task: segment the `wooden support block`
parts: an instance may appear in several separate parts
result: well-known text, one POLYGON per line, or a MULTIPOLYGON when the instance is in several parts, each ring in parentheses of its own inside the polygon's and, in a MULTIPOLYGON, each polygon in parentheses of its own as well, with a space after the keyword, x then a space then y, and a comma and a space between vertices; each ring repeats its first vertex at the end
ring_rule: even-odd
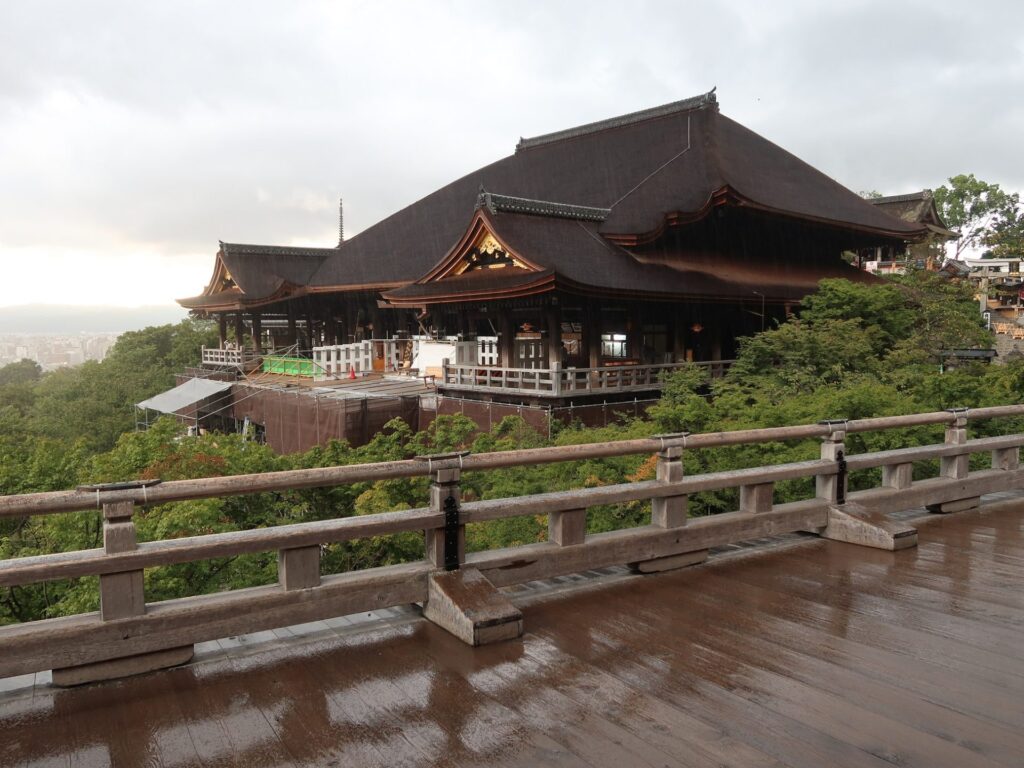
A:
POLYGON ((320 545, 278 550, 278 574, 279 584, 286 590, 295 590, 312 588, 320 585, 320 545))
POLYGON ((913 463, 905 463, 903 464, 887 465, 882 467, 882 486, 900 490, 910 488, 912 484, 913 463))
POLYGON ((974 509, 980 506, 980 497, 977 496, 968 498, 928 505, 926 507, 929 512, 936 514, 946 514, 974 509))
POLYGON ((191 660, 194 652, 192 644, 159 651, 53 670, 52 675, 53 686, 67 687, 108 680, 116 679, 181 665, 191 660))
POLYGON ((521 637, 523 633, 523 613, 494 587, 488 579, 475 568, 464 568, 456 571, 431 573, 428 577, 428 598, 424 608, 424 617, 445 629, 469 645, 476 646, 521 637))
POLYGON ((740 511, 748 513, 758 513, 772 511, 774 483, 761 483, 753 485, 745 485, 740 487, 740 511))
POLYGON ((913 527, 887 520, 881 513, 870 511, 862 505, 850 501, 846 505, 829 507, 827 524, 817 532, 820 536, 827 539, 892 551, 901 550, 918 545, 917 530, 913 527))
POLYGON ((708 550, 705 549, 628 564, 631 570, 637 573, 655 573, 687 567, 705 562, 708 557, 708 550))
POLYGON ((586 535, 586 509, 565 511, 549 513, 548 520, 549 540, 559 546, 566 546, 583 543, 586 535))

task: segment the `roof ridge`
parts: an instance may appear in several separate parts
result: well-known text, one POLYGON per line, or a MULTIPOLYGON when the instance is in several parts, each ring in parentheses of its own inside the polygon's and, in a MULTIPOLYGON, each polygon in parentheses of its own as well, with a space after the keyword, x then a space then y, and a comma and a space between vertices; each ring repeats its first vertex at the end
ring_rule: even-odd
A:
POLYGON ((485 208, 492 213, 501 212, 517 213, 589 221, 604 221, 611 214, 611 209, 554 202, 491 193, 481 188, 477 200, 476 209, 485 208))
POLYGON ((882 196, 875 198, 866 198, 869 203, 875 204, 895 202, 903 202, 920 201, 932 199, 934 195, 932 189, 925 189, 917 192, 886 196, 882 196))
POLYGON ((293 246, 282 246, 240 243, 231 243, 220 241, 220 247, 236 253, 254 253, 303 255, 318 256, 337 252, 338 247, 315 247, 293 246))
POLYGON ((521 138, 516 147, 516 152, 527 149, 604 130, 626 126, 682 112, 699 109, 710 106, 717 110, 717 98, 715 94, 717 86, 703 94, 678 101, 554 132, 533 137, 521 138))

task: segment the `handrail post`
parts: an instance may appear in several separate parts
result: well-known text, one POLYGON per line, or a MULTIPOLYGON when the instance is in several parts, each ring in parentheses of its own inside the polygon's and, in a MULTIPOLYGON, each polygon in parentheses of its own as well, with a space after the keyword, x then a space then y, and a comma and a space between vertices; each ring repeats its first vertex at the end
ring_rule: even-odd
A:
MULTIPOLYGON (((425 530, 425 554, 427 561, 437 568, 448 570, 457 570, 465 561, 465 525, 461 520, 459 505, 461 501, 460 478, 460 468, 448 466, 433 471, 430 489, 430 507, 444 522, 441 527, 432 528, 425 530)), ((468 452, 452 453, 415 457, 429 464, 436 462, 447 462, 453 459, 462 459, 468 452)))
MULTIPOLYGON (((652 500, 652 525, 663 528, 672 528, 685 525, 688 517, 688 494, 682 494, 677 496, 661 497, 652 500)), ((678 483, 684 479, 683 450, 682 445, 670 445, 664 447, 657 455, 656 480, 665 483, 678 483)), ((684 432, 679 434, 659 436, 665 438, 682 438, 683 442, 690 433, 684 432)))
POLYGON ((835 461, 838 465, 837 474, 821 475, 816 476, 816 496, 836 504, 844 504, 846 500, 847 483, 845 453, 846 420, 826 420, 818 423, 829 428, 829 434, 822 438, 820 457, 823 461, 835 461))
MULTIPOLYGON (((118 573, 104 574, 99 577, 100 615, 104 621, 143 615, 145 611, 143 570, 135 570, 118 573)), ((104 552, 109 555, 131 551, 137 548, 136 529, 133 520, 134 504, 131 500, 103 504, 103 528, 104 552)))
MULTIPOLYGON (((940 477, 957 480, 967 479, 969 473, 970 455, 966 450, 962 453, 940 457, 940 477)), ((967 430, 968 408, 947 409, 953 417, 952 423, 948 424, 945 431, 945 444, 953 446, 964 445, 968 440, 967 430)), ((975 496, 928 505, 927 508, 930 512, 943 514, 976 508, 980 502, 980 496, 975 496)))
POLYGON ((555 396, 560 396, 562 392, 562 367, 560 362, 553 362, 550 366, 550 372, 552 387, 552 394, 555 396))
MULTIPOLYGON (((954 417, 954 421, 945 428, 945 444, 950 445, 964 445, 967 441, 967 408, 961 409, 947 409, 954 417)), ((968 476, 970 454, 964 453, 940 458, 940 476, 953 479, 962 479, 968 476)))

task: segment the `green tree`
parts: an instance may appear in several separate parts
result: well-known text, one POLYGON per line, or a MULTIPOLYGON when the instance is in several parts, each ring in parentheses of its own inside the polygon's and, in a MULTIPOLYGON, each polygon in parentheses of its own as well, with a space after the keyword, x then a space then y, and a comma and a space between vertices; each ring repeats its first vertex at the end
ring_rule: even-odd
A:
POLYGON ((948 227, 959 232, 961 237, 955 243, 954 258, 958 258, 966 249, 987 247, 985 255, 995 257, 1021 255, 1024 238, 1024 218, 1018 193, 1010 193, 1002 190, 998 184, 991 184, 978 179, 972 174, 962 174, 950 178, 947 185, 940 186, 934 192, 934 198, 941 217, 948 227))

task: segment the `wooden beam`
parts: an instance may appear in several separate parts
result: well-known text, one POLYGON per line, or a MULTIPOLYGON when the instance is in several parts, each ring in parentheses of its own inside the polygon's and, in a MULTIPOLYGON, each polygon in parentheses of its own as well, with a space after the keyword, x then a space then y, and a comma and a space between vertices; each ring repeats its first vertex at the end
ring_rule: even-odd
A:
POLYGON ((431 565, 422 562, 327 576, 319 586, 302 593, 302 599, 273 585, 161 602, 148 606, 145 615, 103 623, 96 612, 3 627, 3 653, 0 657, 0 678, 50 668, 55 658, 70 666, 92 663, 174 648, 187 644, 377 609, 382 607, 424 601, 427 597, 426 575, 432 570, 431 565))
POLYGON ((647 527, 590 535, 584 544, 565 547, 543 543, 467 555, 467 565, 478 568, 497 587, 620 564, 653 560, 701 550, 734 542, 750 540, 780 533, 821 528, 827 524, 827 504, 819 499, 775 506, 772 511, 756 515, 737 512, 719 514, 690 520, 686 526, 670 529, 647 527))

